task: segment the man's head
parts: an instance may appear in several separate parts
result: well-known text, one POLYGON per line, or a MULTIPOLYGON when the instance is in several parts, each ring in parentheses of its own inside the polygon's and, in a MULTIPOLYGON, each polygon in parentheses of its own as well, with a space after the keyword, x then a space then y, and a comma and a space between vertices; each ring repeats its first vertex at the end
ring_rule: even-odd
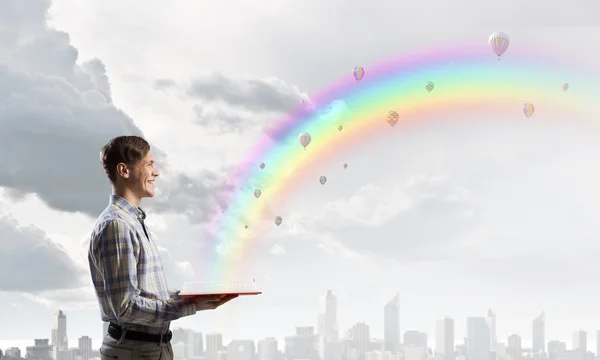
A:
POLYGON ((145 197, 154 197, 154 179, 159 176, 159 171, 155 168, 154 159, 150 152, 150 146, 148 142, 142 138, 137 136, 120 136, 109 141, 102 149, 100 153, 100 158, 103 168, 114 188, 123 190, 133 195, 140 200, 145 197))

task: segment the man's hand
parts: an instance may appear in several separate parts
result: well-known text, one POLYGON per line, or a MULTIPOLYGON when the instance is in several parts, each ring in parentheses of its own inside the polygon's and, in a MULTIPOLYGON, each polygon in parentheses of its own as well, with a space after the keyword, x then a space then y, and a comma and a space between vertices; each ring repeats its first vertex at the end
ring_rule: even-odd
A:
POLYGON ((214 296, 197 296, 194 300, 196 307, 196 311, 213 310, 219 307, 233 299, 238 297, 238 295, 218 295, 214 296))

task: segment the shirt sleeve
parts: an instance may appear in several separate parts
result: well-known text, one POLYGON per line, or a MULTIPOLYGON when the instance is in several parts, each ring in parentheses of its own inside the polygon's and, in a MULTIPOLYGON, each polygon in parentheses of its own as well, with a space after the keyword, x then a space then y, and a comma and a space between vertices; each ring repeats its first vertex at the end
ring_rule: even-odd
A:
POLYGON ((181 297, 172 295, 167 301, 145 298, 140 295, 140 291, 137 286, 138 282, 137 273, 137 253, 139 248, 132 235, 132 231, 127 224, 119 220, 110 220, 98 235, 98 268, 103 275, 105 283, 104 288, 113 312, 119 322, 146 325, 172 321, 182 317, 196 314, 195 304, 186 304, 181 297))

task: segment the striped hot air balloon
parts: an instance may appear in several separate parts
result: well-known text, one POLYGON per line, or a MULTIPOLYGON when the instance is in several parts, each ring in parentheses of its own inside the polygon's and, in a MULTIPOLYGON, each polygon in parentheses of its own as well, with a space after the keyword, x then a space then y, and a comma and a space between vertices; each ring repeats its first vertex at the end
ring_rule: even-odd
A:
POLYGON ((489 45, 493 52, 497 55, 499 60, 502 55, 507 49, 509 45, 510 41, 507 35, 503 32, 494 32, 489 36, 488 41, 489 45))
POLYGON ((280 216, 276 216, 274 219, 274 224, 275 222, 276 226, 280 226, 282 222, 282 218, 280 216))
POLYGON ((357 82, 361 80, 363 77, 365 73, 364 68, 359 66, 355 66, 352 71, 353 76, 356 80, 357 82))
POLYGON ((306 132, 301 132, 303 133, 299 134, 298 138, 300 145, 304 147, 304 150, 310 144, 311 140, 311 136, 310 134, 306 132))
POLYGON ((327 181, 327 180, 326 176, 320 176, 319 181, 321 185, 324 185, 327 181))
POLYGON ((430 93, 434 88, 434 83, 430 81, 428 81, 425 86, 425 89, 430 93))
POLYGON ((533 113, 534 113, 535 109, 533 104, 527 103, 523 105, 523 111, 524 115, 528 118, 530 118, 533 113))
POLYGON ((398 122, 399 118, 399 114, 395 111, 389 111, 386 119, 389 125, 393 127, 398 122))
POLYGON ((255 189, 254 192, 254 196, 258 199, 261 195, 262 193, 260 189, 255 189))

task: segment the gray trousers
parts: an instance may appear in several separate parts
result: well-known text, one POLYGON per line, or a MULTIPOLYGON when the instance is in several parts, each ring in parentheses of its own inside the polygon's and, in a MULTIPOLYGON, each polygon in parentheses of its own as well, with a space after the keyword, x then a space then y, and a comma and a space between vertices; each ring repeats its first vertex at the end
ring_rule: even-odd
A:
POLYGON ((170 342, 162 344, 130 340, 115 340, 109 335, 105 335, 103 342, 100 349, 101 360, 173 360, 173 350, 170 342))

